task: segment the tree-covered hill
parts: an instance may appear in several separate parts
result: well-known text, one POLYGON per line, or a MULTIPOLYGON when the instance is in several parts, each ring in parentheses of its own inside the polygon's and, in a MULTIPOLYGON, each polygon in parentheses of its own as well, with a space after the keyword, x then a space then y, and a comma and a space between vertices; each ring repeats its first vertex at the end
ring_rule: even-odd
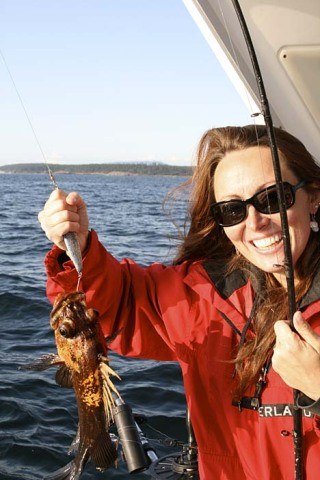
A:
MULTIPOLYGON (((165 175, 186 176, 190 176, 193 168, 185 166, 174 166, 161 163, 142 163, 119 163, 97 164, 50 164, 50 167, 53 173, 80 174, 127 174, 150 175, 165 175)), ((23 174, 28 174, 46 173, 47 171, 45 164, 41 163, 18 163, 16 164, 0 166, 0 173, 23 174)))

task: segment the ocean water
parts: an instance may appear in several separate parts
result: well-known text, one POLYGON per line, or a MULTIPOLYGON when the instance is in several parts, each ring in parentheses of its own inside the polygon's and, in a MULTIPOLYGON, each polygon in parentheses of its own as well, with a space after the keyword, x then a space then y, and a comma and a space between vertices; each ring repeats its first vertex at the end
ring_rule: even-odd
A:
MULTIPOLYGON (((55 368, 44 372, 19 371, 18 367, 30 362, 43 354, 55 351, 53 333, 49 325, 50 305, 46 298, 43 259, 50 246, 37 221, 37 213, 42 207, 52 189, 47 175, 1 175, 0 176, 0 343, 0 480, 33 480, 40 479, 71 461, 67 453, 77 428, 77 410, 72 390, 62 389, 56 385, 54 380, 55 368)), ((57 175, 58 185, 65 191, 77 190, 81 193, 88 205, 91 227, 97 231, 101 240, 117 258, 130 257, 143 266, 155 261, 170 263, 175 253, 176 241, 176 229, 163 211, 162 202, 167 192, 186 179, 175 177, 107 176, 98 175, 57 175)), ((111 364, 124 380, 117 386, 123 397, 136 414, 145 415, 147 420, 141 427, 160 457, 181 451, 180 446, 168 447, 160 434, 151 429, 149 425, 182 443, 186 440, 185 417, 185 400, 179 366, 173 362, 157 362, 123 358, 111 352, 111 364)), ((101 473, 96 471, 88 464, 81 479, 128 479, 129 475, 123 460, 120 456, 118 466, 101 473)), ((186 207, 184 199, 180 199, 176 204, 174 219, 179 225, 183 225, 186 207)), ((139 480, 152 478, 147 472, 131 476, 139 480)))

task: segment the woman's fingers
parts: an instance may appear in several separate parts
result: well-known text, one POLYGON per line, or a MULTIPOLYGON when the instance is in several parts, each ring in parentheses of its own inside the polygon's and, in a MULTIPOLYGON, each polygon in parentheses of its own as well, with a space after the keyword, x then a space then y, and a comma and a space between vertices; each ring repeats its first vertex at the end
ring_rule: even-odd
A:
POLYGON ((288 385, 301 391, 311 398, 316 399, 320 397, 320 338, 303 318, 300 312, 294 314, 294 326, 297 332, 294 332, 286 321, 277 321, 274 326, 276 337, 276 341, 272 361, 273 368, 282 378, 288 385))
POLYGON ((65 250, 66 248, 64 243, 63 236, 69 232, 77 232, 81 251, 85 249, 87 241, 89 224, 86 205, 81 196, 76 192, 72 192, 67 194, 61 190, 56 189, 52 192, 43 209, 38 216, 39 221, 48 239, 54 243, 60 248, 65 250))
POLYGON ((302 338, 305 341, 315 349, 320 354, 320 337, 311 327, 308 322, 305 321, 300 311, 294 314, 293 320, 294 326, 297 332, 302 338))

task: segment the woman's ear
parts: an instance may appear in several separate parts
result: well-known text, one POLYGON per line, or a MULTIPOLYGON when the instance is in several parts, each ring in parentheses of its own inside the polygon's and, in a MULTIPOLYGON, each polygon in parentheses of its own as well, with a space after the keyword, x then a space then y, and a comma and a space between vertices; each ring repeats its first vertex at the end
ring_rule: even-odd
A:
POLYGON ((317 212, 319 208, 320 204, 320 190, 316 189, 318 190, 313 190, 313 191, 309 193, 310 203, 310 214, 315 215, 317 212))

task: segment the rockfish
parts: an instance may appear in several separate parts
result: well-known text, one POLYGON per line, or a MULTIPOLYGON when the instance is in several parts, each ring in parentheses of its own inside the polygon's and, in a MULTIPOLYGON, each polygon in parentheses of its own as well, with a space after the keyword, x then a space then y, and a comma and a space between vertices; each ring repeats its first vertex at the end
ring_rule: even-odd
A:
POLYGON ((114 464, 117 458, 116 448, 108 433, 109 427, 113 420, 112 409, 115 403, 112 392, 119 397, 120 396, 110 379, 111 375, 119 377, 110 367, 107 355, 107 344, 99 324, 97 310, 87 309, 84 292, 75 292, 70 294, 59 294, 55 301, 49 322, 54 330, 58 355, 52 354, 44 356, 32 364, 29 368, 43 370, 51 366, 60 365, 56 375, 56 381, 61 386, 74 388, 78 408, 79 424, 77 435, 70 448, 70 452, 76 452, 74 460, 47 477, 46 480, 78 480, 89 458, 98 470, 104 470, 114 464))

